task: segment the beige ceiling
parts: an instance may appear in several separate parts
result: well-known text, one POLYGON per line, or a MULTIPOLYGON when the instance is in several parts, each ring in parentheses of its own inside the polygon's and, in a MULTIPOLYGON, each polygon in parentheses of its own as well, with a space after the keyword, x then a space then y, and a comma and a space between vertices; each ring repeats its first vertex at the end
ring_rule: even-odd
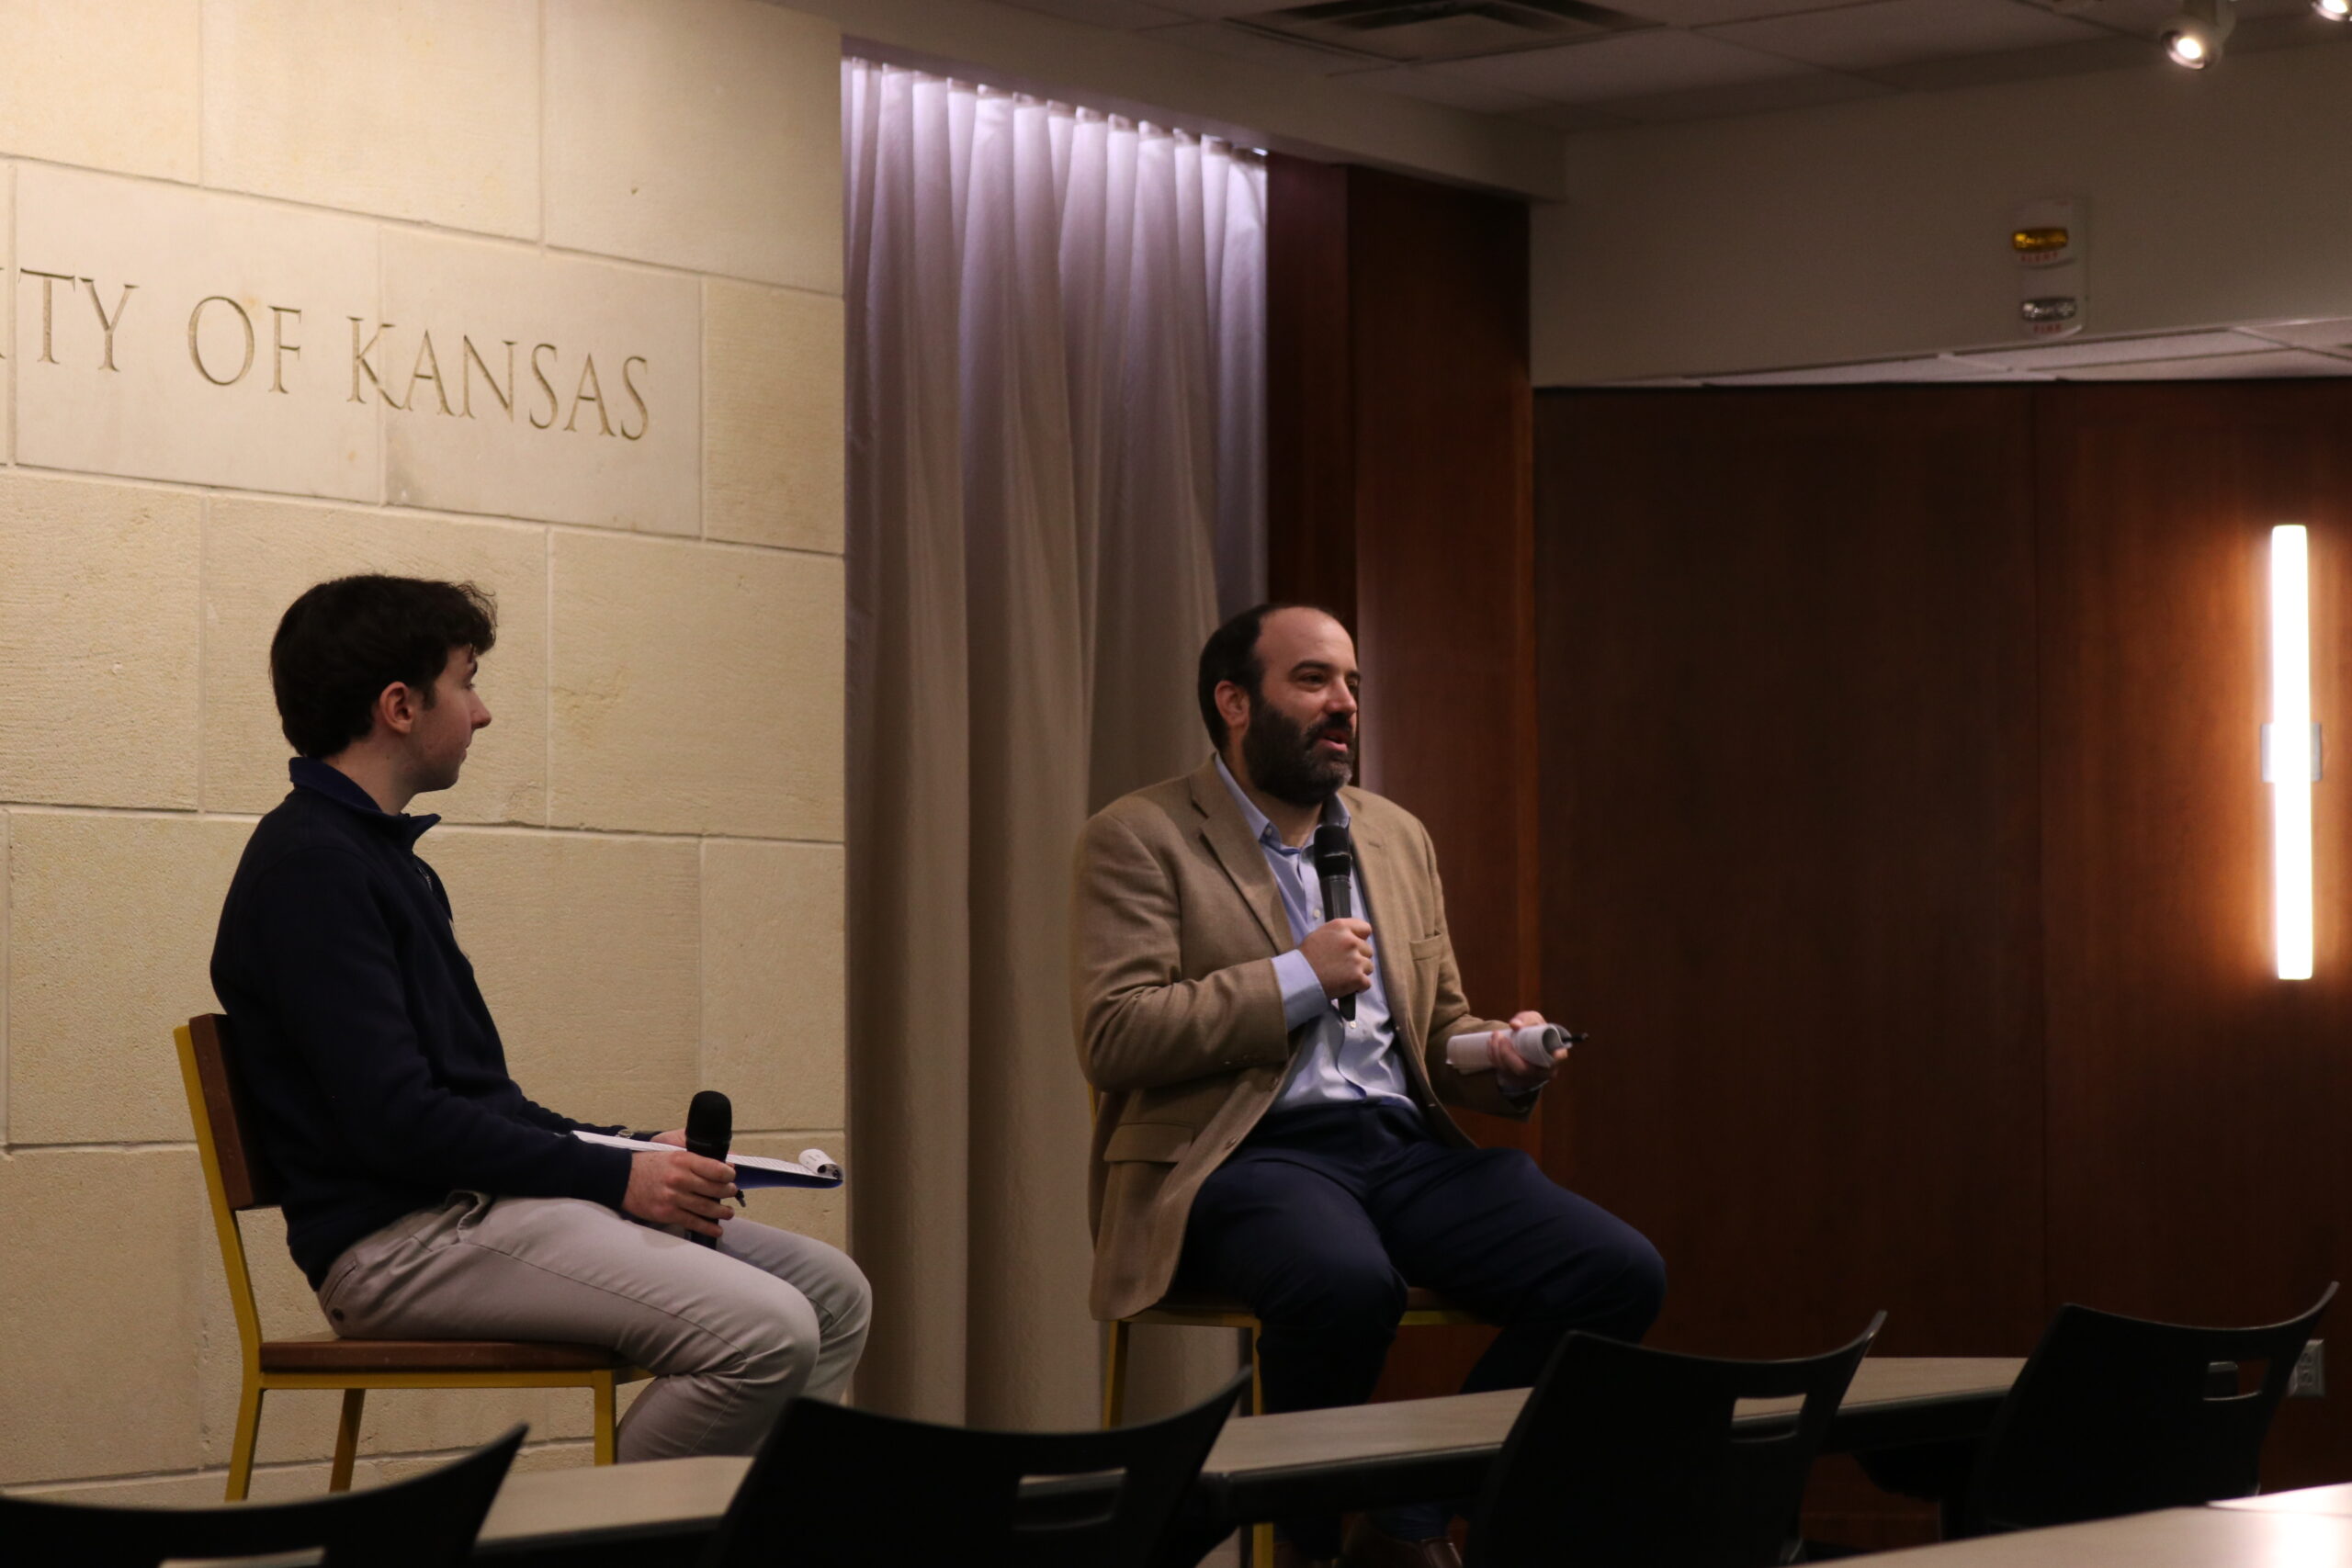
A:
MULTIPOLYGON (((1469 6, 1408 28, 1355 32, 1275 13, 1263 0, 1011 0, 1029 9, 1198 51, 1273 64, 1484 114, 1521 118, 1568 132, 1742 114, 1943 88, 2121 68, 2165 70, 2154 39, 2177 6, 2171 0, 1869 0, 1824 6, 1819 0, 1594 0, 1606 12, 1600 27, 1562 23, 1556 35, 1498 26, 1469 6)), ((2352 27, 2320 20, 2303 0, 2238 0, 2239 26, 2228 47, 2233 52, 2352 41, 2352 27)))

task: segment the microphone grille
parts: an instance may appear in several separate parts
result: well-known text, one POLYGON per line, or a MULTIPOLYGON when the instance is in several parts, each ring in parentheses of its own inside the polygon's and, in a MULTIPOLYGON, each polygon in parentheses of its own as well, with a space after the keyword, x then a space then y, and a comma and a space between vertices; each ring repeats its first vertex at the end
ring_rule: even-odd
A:
POLYGON ((724 1092, 706 1089, 696 1092, 690 1102, 687 1119, 687 1131, 690 1141, 727 1142, 731 1133, 731 1101, 724 1092))
POLYGON ((1334 861, 1351 863, 1351 842, 1348 829, 1338 824, 1327 823, 1317 829, 1314 839, 1314 850, 1318 864, 1334 861))

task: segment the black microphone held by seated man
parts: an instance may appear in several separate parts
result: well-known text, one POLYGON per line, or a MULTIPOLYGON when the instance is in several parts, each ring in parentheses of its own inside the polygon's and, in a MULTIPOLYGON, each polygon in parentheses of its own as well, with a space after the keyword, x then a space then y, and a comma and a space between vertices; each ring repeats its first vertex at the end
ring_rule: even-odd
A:
MULTIPOLYGON (((699 1090, 691 1100, 684 1130, 687 1152, 710 1159, 725 1161, 731 1145, 731 1102, 725 1093, 713 1090, 699 1090)), ((697 1233, 689 1233, 689 1238, 707 1247, 717 1247, 717 1238, 697 1233)))
MULTIPOLYGON (((1351 839, 1347 828, 1328 822, 1317 829, 1314 839, 1314 851, 1326 921, 1351 918, 1351 889, 1353 861, 1351 839)), ((1351 993, 1337 998, 1336 1004, 1342 1018, 1352 1022, 1356 1014, 1355 995, 1351 993)))

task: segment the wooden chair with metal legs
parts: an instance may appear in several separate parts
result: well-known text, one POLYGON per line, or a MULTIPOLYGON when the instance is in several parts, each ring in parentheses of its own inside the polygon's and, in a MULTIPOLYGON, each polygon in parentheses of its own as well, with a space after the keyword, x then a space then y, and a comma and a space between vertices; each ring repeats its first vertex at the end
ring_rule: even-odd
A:
POLYGON ((225 1017, 208 1013, 174 1031, 179 1060, 241 1344, 243 1376, 226 1493, 232 1502, 247 1497, 264 1395, 274 1389, 337 1390, 344 1395, 328 1490, 341 1493, 350 1487, 366 1393, 371 1389, 545 1387, 586 1389, 594 1397, 595 1463, 614 1462, 617 1386, 652 1375, 601 1346, 537 1341, 360 1339, 327 1334, 265 1340, 238 1219, 240 1213, 277 1206, 278 1188, 250 1139, 225 1017))
MULTIPOLYGON (((1246 1330, 1251 1338, 1250 1415, 1265 1414, 1257 1342, 1262 1325, 1260 1319, 1236 1300, 1207 1295, 1177 1292, 1137 1314, 1107 1324, 1103 1426, 1107 1428, 1121 1426, 1124 1418, 1134 1325, 1193 1326, 1246 1330)), ((1400 1327, 1476 1325, 1476 1315, 1445 1301, 1437 1292, 1409 1287, 1400 1327)), ((1272 1560, 1273 1523, 1262 1520, 1251 1528, 1251 1553, 1254 1568, 1268 1568, 1272 1560)))

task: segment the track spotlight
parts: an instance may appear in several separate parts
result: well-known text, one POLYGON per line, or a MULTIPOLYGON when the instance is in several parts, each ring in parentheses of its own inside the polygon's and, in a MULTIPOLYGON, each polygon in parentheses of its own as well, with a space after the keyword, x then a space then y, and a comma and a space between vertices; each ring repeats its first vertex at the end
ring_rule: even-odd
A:
POLYGON ((2352 19, 2352 0, 2312 0, 2312 9, 2321 17, 2331 21, 2343 22, 2352 19))
MULTIPOLYGON (((2222 54, 2225 40, 2235 25, 2233 0, 2184 0, 2183 9, 2168 23, 2160 39, 2170 60, 2188 69, 2204 69, 2222 54)), ((2314 0, 2320 4, 2352 4, 2352 0, 2314 0)))

